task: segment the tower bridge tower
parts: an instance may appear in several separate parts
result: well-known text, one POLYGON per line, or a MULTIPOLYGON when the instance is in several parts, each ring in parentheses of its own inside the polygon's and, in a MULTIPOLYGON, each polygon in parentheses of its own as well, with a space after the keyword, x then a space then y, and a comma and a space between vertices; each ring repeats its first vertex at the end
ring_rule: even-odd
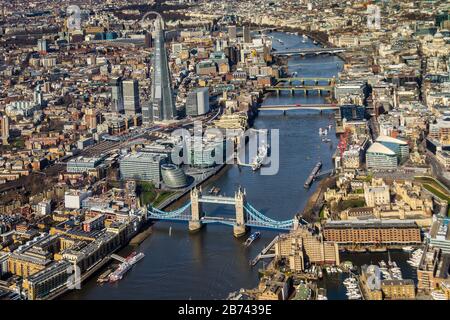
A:
POLYGON ((202 207, 201 202, 198 200, 201 196, 201 188, 200 190, 195 187, 191 190, 190 194, 191 200, 191 219, 189 222, 189 231, 194 232, 195 232, 201 229, 202 227, 201 217, 203 216, 202 207))
POLYGON ((236 218, 236 222, 234 226, 233 227, 233 233, 235 237, 239 237, 243 236, 247 232, 246 221, 246 217, 244 207, 246 200, 246 191, 241 189, 243 188, 239 188, 237 192, 235 194, 235 200, 236 218))

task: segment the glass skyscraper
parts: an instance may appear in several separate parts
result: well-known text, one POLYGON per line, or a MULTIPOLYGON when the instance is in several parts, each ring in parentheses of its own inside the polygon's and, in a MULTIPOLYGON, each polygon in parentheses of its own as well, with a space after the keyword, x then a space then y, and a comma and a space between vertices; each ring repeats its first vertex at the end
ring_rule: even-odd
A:
POLYGON ((164 37, 163 22, 159 16, 155 21, 155 34, 154 45, 155 49, 152 64, 153 64, 152 77, 152 87, 151 94, 153 110, 153 119, 162 121, 175 119, 176 112, 171 85, 170 76, 164 37))

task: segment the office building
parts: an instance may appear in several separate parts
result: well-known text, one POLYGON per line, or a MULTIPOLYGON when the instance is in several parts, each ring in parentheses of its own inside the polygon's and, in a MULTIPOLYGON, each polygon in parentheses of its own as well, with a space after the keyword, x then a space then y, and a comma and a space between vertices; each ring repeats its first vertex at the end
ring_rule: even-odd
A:
POLYGON ((348 121, 357 120, 361 120, 365 119, 366 115, 366 111, 364 106, 352 105, 343 105, 339 107, 339 114, 342 121, 344 119, 348 121))
POLYGON ((244 43, 251 43, 250 27, 248 26, 243 26, 243 39, 244 43))
POLYGON ((386 136, 381 135, 375 140, 379 143, 380 143, 391 150, 396 153, 398 161, 400 164, 408 160, 409 156, 409 148, 408 143, 402 140, 386 136))
POLYGON ((366 153, 366 165, 368 169, 381 170, 392 170, 397 168, 398 159, 396 153, 382 144, 375 141, 369 148, 366 153))
POLYGON ((153 113, 153 106, 152 101, 147 100, 142 103, 142 122, 147 124, 153 122, 154 118, 153 113))
POLYGON ((209 110, 209 92, 208 88, 198 88, 193 90, 188 94, 186 102, 186 114, 190 116, 196 116, 206 114, 209 110))
POLYGON ((219 142, 211 141, 203 142, 205 141, 193 141, 188 152, 188 161, 189 165, 202 168, 211 167, 224 162, 224 156, 227 154, 225 149, 226 145, 224 141, 219 142), (202 144, 197 146, 198 143, 202 144))
POLYGON ((122 82, 124 111, 126 115, 130 115, 133 116, 141 112, 140 104, 139 99, 139 89, 137 80, 126 80, 122 82))
POLYGON ((96 169, 103 164, 105 157, 87 157, 79 156, 79 157, 72 159, 67 162, 67 172, 72 173, 82 173, 91 171, 96 169))
POLYGON ((153 41, 152 34, 149 32, 148 31, 145 35, 144 42, 144 44, 146 48, 150 48, 153 47, 153 41))
POLYGON ((64 199, 64 204, 65 208, 70 209, 80 209, 82 206, 83 200, 84 200, 90 196, 91 196, 92 192, 91 191, 75 190, 70 190, 65 192, 64 199))
POLYGON ((152 59, 153 68, 152 69, 152 77, 151 98, 153 106, 153 118, 160 121, 171 120, 176 117, 176 110, 173 97, 167 54, 165 46, 164 31, 164 22, 159 16, 155 21, 155 37, 154 42, 155 50, 152 59))
POLYGON ((449 225, 450 219, 441 217, 433 216, 433 223, 430 232, 429 231, 430 245, 433 247, 441 249, 443 253, 450 254, 450 240, 449 225))
POLYGON ((37 204, 35 212, 40 215, 47 215, 51 213, 51 200, 43 200, 37 204))
POLYGON ((230 40, 236 40, 237 34, 237 29, 236 25, 232 25, 228 26, 228 35, 230 40))
POLYGON ((9 143, 10 131, 9 117, 5 115, 3 115, 0 119, 1 130, 2 140, 3 145, 7 145, 9 143))
POLYGON ((112 79, 110 84, 111 90, 111 110, 116 113, 123 113, 124 111, 123 90, 122 81, 122 77, 112 79))
POLYGON ((355 81, 352 80, 348 81, 341 81, 335 85, 335 96, 336 100, 340 103, 349 103, 361 105, 365 102, 364 101, 368 94, 367 86, 365 82, 357 80, 355 81))
POLYGON ((37 51, 40 53, 47 53, 48 49, 48 44, 46 39, 38 39, 37 46, 37 51))
POLYGON ((125 180, 130 179, 130 180, 145 181, 152 181, 155 185, 159 187, 162 181, 161 176, 161 165, 167 162, 167 157, 163 154, 157 154, 142 152, 135 153, 130 153, 120 160, 120 170, 121 178, 125 180))

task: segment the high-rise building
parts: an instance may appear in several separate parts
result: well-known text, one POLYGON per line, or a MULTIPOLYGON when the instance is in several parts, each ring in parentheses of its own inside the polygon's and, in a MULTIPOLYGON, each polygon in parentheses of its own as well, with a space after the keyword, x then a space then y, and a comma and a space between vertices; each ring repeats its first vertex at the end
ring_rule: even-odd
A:
POLYGON ((34 102, 37 106, 42 107, 43 105, 43 94, 40 85, 37 85, 35 89, 33 94, 34 96, 34 102))
POLYGON ((236 25, 232 25, 228 26, 228 35, 230 40, 235 40, 237 35, 237 29, 236 25))
POLYGON ((10 134, 9 132, 10 130, 9 117, 5 115, 2 115, 4 116, 0 119, 1 125, 1 127, 2 141, 4 145, 6 145, 10 142, 8 142, 10 134))
POLYGON ((154 118, 153 113, 153 106, 152 101, 147 101, 149 100, 142 102, 142 122, 147 124, 153 122, 154 118))
POLYGON ((153 45, 153 41, 152 34, 149 32, 148 31, 145 35, 144 43, 146 48, 151 48, 153 45))
POLYGON ((243 26, 243 37, 244 43, 249 43, 251 42, 250 27, 248 26, 243 26))
POLYGON ((352 105, 343 105, 339 107, 339 113, 341 120, 346 119, 347 121, 356 120, 361 120, 365 119, 365 117, 366 111, 364 106, 352 105))
POLYGON ((113 112, 119 113, 123 113, 124 108, 123 93, 122 79, 123 78, 119 77, 111 80, 110 84, 111 88, 111 108, 113 112))
POLYGON ((187 97, 186 104, 186 114, 190 116, 195 116, 202 115, 209 112, 209 92, 208 88, 197 88, 190 92, 187 97))
POLYGON ((176 110, 173 98, 170 76, 170 72, 168 64, 166 48, 165 49, 164 28, 164 23, 161 17, 158 17, 155 21, 155 39, 154 43, 155 49, 153 58, 151 98, 152 98, 153 110, 153 119, 162 121, 175 119, 176 114, 176 110))
POLYGON ((122 82, 123 98, 124 110, 126 115, 131 115, 133 116, 141 112, 139 100, 139 89, 137 80, 126 80, 122 82))
POLYGON ((46 39, 38 39, 37 47, 37 51, 41 53, 47 53, 48 49, 48 44, 46 39))

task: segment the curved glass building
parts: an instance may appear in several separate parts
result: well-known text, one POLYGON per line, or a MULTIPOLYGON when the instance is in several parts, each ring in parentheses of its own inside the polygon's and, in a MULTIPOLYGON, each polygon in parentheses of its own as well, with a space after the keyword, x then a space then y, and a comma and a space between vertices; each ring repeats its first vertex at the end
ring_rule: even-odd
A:
POLYGON ((188 180, 186 175, 182 169, 177 166, 173 164, 165 164, 161 165, 161 172, 163 180, 166 186, 170 188, 182 188, 187 186, 188 184, 188 180))

